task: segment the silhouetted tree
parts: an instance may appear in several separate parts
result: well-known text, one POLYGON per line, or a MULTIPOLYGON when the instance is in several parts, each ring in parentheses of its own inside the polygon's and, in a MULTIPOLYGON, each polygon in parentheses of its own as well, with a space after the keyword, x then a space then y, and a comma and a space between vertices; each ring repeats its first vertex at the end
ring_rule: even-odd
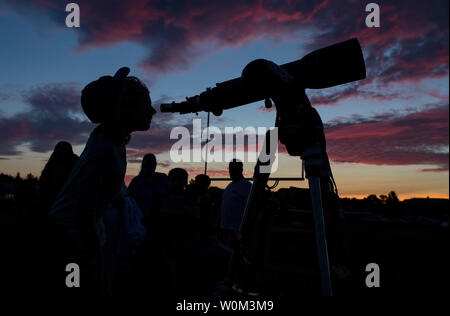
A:
POLYGON ((389 217, 397 217, 401 215, 402 211, 398 197, 395 191, 391 191, 388 195, 385 202, 385 215, 389 217))
POLYGON ((382 205, 382 200, 381 200, 374 194, 372 194, 368 196, 362 201, 366 202, 364 203, 367 210, 374 211, 380 211, 380 209, 382 205))
POLYGON ((399 202, 398 196, 397 195, 395 191, 391 191, 388 195, 387 199, 387 203, 394 204, 398 204, 399 202))

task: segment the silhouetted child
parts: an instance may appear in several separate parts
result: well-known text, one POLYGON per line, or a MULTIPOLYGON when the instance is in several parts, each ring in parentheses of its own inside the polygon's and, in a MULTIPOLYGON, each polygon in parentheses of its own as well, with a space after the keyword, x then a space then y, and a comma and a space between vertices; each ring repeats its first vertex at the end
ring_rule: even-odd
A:
MULTIPOLYGON (((152 107, 148 88, 136 77, 128 77, 129 69, 125 67, 118 70, 114 76, 105 76, 88 84, 82 91, 81 102, 84 112, 93 123, 100 123, 91 134, 84 150, 72 171, 64 187, 53 205, 49 215, 66 236, 64 245, 59 245, 64 255, 63 265, 69 262, 79 263, 82 275, 81 291, 85 294, 94 295, 108 295, 104 273, 102 246, 105 240, 102 214, 107 207, 119 194, 123 184, 126 168, 126 146, 133 131, 143 131, 149 129, 150 123, 155 111, 152 107)), ((64 279, 57 281, 64 285, 64 279)), ((58 268, 64 270, 64 266, 58 268)))

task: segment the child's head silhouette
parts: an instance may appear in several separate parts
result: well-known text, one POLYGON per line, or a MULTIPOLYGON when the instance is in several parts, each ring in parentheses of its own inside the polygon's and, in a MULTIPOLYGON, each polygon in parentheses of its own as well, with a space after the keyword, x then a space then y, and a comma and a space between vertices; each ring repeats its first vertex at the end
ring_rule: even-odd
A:
POLYGON ((136 77, 132 76, 127 76, 131 70, 127 67, 123 67, 118 70, 114 76, 104 76, 88 84, 82 91, 81 100, 82 108, 89 119, 94 123, 99 123, 120 126, 130 132, 138 130, 148 130, 152 117, 156 112, 152 106, 148 88, 136 77))

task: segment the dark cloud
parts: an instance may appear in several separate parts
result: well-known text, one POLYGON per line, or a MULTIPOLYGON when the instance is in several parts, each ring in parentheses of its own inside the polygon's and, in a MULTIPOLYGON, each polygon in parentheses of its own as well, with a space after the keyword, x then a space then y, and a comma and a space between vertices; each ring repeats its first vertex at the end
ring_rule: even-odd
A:
POLYGON ((384 83, 395 81, 416 81, 428 77, 445 76, 448 72, 448 1, 377 1, 380 7, 380 28, 366 28, 365 23, 366 13, 363 12, 366 3, 355 1, 338 1, 326 10, 322 10, 316 20, 319 28, 328 30, 319 35, 308 47, 312 49, 352 37, 357 37, 360 41, 365 53, 369 82, 375 78, 384 83))
POLYGON ((406 96, 403 94, 396 92, 392 92, 384 88, 382 88, 364 87, 364 84, 356 83, 352 83, 341 87, 322 90, 313 92, 309 91, 313 96, 309 98, 312 105, 317 106, 328 106, 337 105, 338 103, 348 99, 357 98, 362 98, 367 100, 380 101, 390 101, 396 99, 408 99, 412 96, 406 96))
POLYGON ((388 113, 368 118, 355 117, 350 120, 337 120, 328 125, 326 129, 327 145, 330 158, 337 162, 346 162, 376 165, 430 165, 430 169, 424 171, 448 171, 449 165, 449 154, 448 150, 449 138, 449 105, 445 102, 426 107, 421 111, 402 115, 393 113, 388 113))
MULTIPOLYGON (((128 1, 100 0, 96 1, 78 0, 82 14, 79 42, 79 49, 86 49, 111 45, 121 42, 137 42, 148 48, 149 54, 141 63, 142 67, 154 73, 163 73, 187 68, 201 55, 205 43, 215 44, 217 48, 236 45, 259 38, 303 39, 308 51, 353 37, 359 38, 365 52, 369 78, 377 78, 385 83, 393 81, 418 80, 425 77, 441 76, 448 74, 448 1, 419 1, 403 0, 377 1, 381 10, 381 28, 367 28, 365 24, 365 2, 349 0, 284 1, 254 0, 247 1, 235 0, 154 1, 150 0, 128 1), (310 30, 314 31, 315 36, 311 41, 310 30)), ((15 10, 22 12, 37 10, 50 17, 61 27, 67 13, 63 10, 67 1, 15 1, 6 2, 15 10)))
MULTIPOLYGON (((354 116, 348 119, 330 121, 326 127, 328 151, 333 161, 381 165, 409 165, 413 164, 430 165, 423 171, 448 171, 448 146, 449 140, 448 101, 424 106, 421 111, 404 114, 398 113, 385 113, 370 117, 354 116)), ((83 119, 75 101, 78 89, 72 84, 49 84, 32 89, 23 94, 30 107, 29 111, 9 117, 0 117, 0 129, 7 132, 0 135, 0 155, 5 156, 18 154, 18 145, 29 145, 32 151, 47 152, 60 140, 66 140, 75 145, 84 144, 93 125, 83 119)), ((128 154, 131 162, 140 162, 141 157, 148 152, 158 153, 167 152, 175 141, 169 138, 171 129, 176 125, 192 129, 191 117, 180 117, 158 113, 154 118, 151 129, 146 132, 135 133, 129 145, 128 154)), ((160 162, 161 166, 169 167, 171 162, 160 162)), ((249 150, 248 139, 243 149, 249 150)), ((154 104, 157 108, 160 101, 156 100, 154 104)))
POLYGON ((60 83, 56 84, 47 84, 32 88, 23 94, 24 101, 32 106, 33 109, 42 112, 47 113, 50 115, 66 115, 62 112, 70 112, 75 113, 80 112, 80 94, 78 85, 74 83, 60 83))
MULTIPOLYGON (((381 9, 381 28, 367 28, 364 22, 367 14, 364 10, 366 2, 349 0, 321 1, 243 1, 239 0, 159 1, 142 0, 136 1, 101 0, 97 1, 79 0, 82 27, 78 30, 80 50, 112 45, 122 42, 136 42, 148 48, 147 57, 141 61, 141 66, 151 72, 160 74, 187 68, 202 55, 204 46, 221 48, 264 38, 302 40, 306 52, 353 37, 359 38, 364 51, 368 75, 368 79, 344 87, 337 93, 319 92, 310 99, 314 105, 333 105, 341 100, 357 96, 378 100, 390 100, 401 96, 381 86, 408 81, 415 82, 427 78, 448 76, 448 1, 408 1, 404 0, 377 1, 381 9), (311 30, 315 36, 311 40, 311 30)), ((327 130, 329 152, 334 161, 393 165, 422 164, 431 165, 429 171, 448 170, 448 152, 441 152, 439 148, 448 146, 448 96, 441 96, 447 103, 405 115, 389 115, 335 122, 327 130)), ((24 94, 24 99, 31 107, 30 112, 0 118, 0 129, 7 132, 0 135, 0 154, 9 155, 17 153, 17 146, 27 144, 34 150, 43 152, 51 149, 57 140, 66 139, 75 144, 83 144, 92 125, 76 116, 78 105, 78 90, 69 84, 40 86, 24 94)), ((159 153, 169 150, 173 142, 169 137, 171 128, 176 125, 191 127, 191 123, 176 115, 157 113, 149 132, 133 134, 129 149, 137 155, 143 152, 159 153)), ((48 0, 32 1, 12 0, 7 2, 10 8, 21 14, 40 13, 51 18, 58 26, 63 27, 66 14, 64 7, 69 2, 48 0)), ((156 105, 165 100, 155 100, 156 105)))
MULTIPOLYGON (((358 38, 364 50, 368 76, 366 80, 361 81, 333 94, 322 93, 312 98, 312 103, 318 105, 335 105, 341 100, 360 96, 382 100, 403 97, 387 89, 388 84, 448 76, 448 1, 394 0, 378 1, 381 15, 381 28, 367 28, 365 24, 366 15, 364 2, 349 0, 282 1, 256 0, 224 0, 164 1, 142 0, 137 1, 101 0, 93 1, 79 0, 82 26, 79 30, 79 50, 108 46, 123 42, 136 42, 147 48, 149 54, 141 61, 140 66, 152 73, 152 77, 165 73, 186 69, 209 50, 236 45, 257 39, 266 38, 291 40, 295 38, 302 40, 306 52, 354 37, 358 38), (382 91, 374 83, 385 86, 382 91)), ((63 9, 68 2, 44 0, 38 1, 11 0, 6 2, 13 10, 30 15, 36 10, 52 19, 61 28, 67 13, 63 9)))
MULTIPOLYGON (((9 117, 0 117, 0 130, 5 131, 0 136, 0 155, 16 155, 20 153, 19 146, 28 146, 34 152, 49 152, 58 141, 65 140, 75 145, 86 144, 89 133, 96 126, 88 122, 82 111, 80 103, 80 89, 75 83, 61 83, 59 84, 45 84, 30 89, 22 93, 23 101, 29 106, 29 110, 9 117)), ((135 133, 132 137, 128 151, 132 158, 144 152, 160 153, 169 150, 173 142, 169 137, 172 126, 179 125, 192 126, 182 120, 188 121, 188 117, 179 118, 174 114, 158 113, 153 119, 151 131, 135 133)), ((161 98, 153 101, 154 108, 159 108, 160 103, 169 101, 170 97, 163 95, 161 98)))
POLYGON ((16 114, 10 117, 0 117, 0 130, 4 131, 0 134, 0 155, 14 155, 19 154, 19 146, 28 145, 32 151, 41 152, 46 152, 52 149, 57 142, 61 140, 65 140, 70 142, 74 145, 83 144, 87 139, 87 135, 94 126, 82 118, 81 107, 79 104, 79 88, 74 84, 66 84, 49 84, 36 87, 29 90, 23 93, 23 99, 30 108, 28 111, 16 114))
MULTIPOLYGON (((384 113, 369 117, 363 117, 355 115, 346 119, 337 119, 326 123, 326 130, 328 153, 333 161, 342 163, 347 162, 374 165, 429 165, 430 167, 423 170, 436 172, 443 171, 448 171, 448 150, 449 138, 448 101, 424 106, 418 111, 384 113)), ((157 122, 156 127, 145 133, 138 136, 135 148, 142 148, 138 152, 141 157, 146 152, 160 153, 170 150, 174 141, 168 142, 171 126, 164 123, 160 126, 157 122)), ((251 150, 247 136, 243 147, 237 149, 247 151, 251 150)), ((279 144, 279 153, 286 153, 284 146, 279 144)), ((191 131, 192 126, 186 123, 185 127, 191 131)), ((222 141, 224 137, 222 132, 222 141)))

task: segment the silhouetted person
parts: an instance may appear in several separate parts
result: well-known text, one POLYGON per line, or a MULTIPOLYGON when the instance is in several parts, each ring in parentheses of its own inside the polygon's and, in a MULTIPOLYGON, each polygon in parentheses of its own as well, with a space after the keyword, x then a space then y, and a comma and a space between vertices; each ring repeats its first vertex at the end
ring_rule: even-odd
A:
POLYGON ((183 193, 188 183, 188 174, 186 170, 181 168, 174 168, 169 171, 168 178, 168 188, 169 194, 174 195, 178 195, 183 193))
POLYGON ((189 197, 186 189, 188 182, 188 174, 185 169, 179 168, 174 168, 169 171, 168 178, 168 196, 163 202, 160 210, 160 214, 164 215, 171 214, 177 214, 181 216, 187 216, 191 218, 200 219, 200 211, 198 207, 193 202, 189 197))
MULTIPOLYGON (((88 84, 82 91, 81 102, 84 112, 93 123, 100 123, 90 135, 85 148, 73 170, 66 184, 53 205, 49 215, 66 237, 61 252, 65 252, 64 265, 70 262, 80 263, 82 285, 80 289, 84 294, 95 295, 102 295, 107 294, 102 254, 102 246, 105 240, 104 229, 102 214, 111 202, 118 197, 124 182, 126 167, 126 146, 133 131, 141 131, 148 130, 155 111, 152 107, 148 88, 136 77, 128 77, 129 69, 124 67, 118 70, 114 77, 105 76, 88 84)), ((64 285, 64 278, 57 281, 64 285)))
POLYGON ((194 186, 196 190, 197 194, 201 195, 203 194, 207 194, 209 186, 210 186, 211 182, 211 180, 208 175, 202 174, 200 174, 195 177, 194 186))
POLYGON ((188 187, 188 194, 200 210, 200 219, 205 226, 205 227, 211 234, 215 235, 216 227, 216 217, 213 213, 211 199, 209 195, 208 190, 211 180, 206 174, 200 174, 195 177, 195 180, 188 187))
POLYGON ((229 174, 232 181, 226 188, 223 193, 221 211, 221 217, 220 224, 222 240, 225 244, 231 247, 232 245, 234 235, 239 229, 251 187, 251 183, 243 177, 243 163, 237 159, 233 159, 229 164, 229 174))
POLYGON ((223 279, 230 255, 227 249, 225 249, 211 236, 201 218, 201 210, 194 202, 186 189, 188 181, 188 174, 184 169, 176 168, 171 170, 168 175, 168 196, 161 207, 158 219, 150 223, 145 249, 146 255, 141 266, 148 288, 149 281, 158 295, 172 297, 178 295, 209 295, 214 292, 216 282, 223 279))
POLYGON ((65 141, 62 141, 57 143, 50 157, 43 170, 39 179, 39 184, 41 204, 41 210, 46 214, 47 214, 60 191, 63 187, 78 158, 73 152, 71 144, 65 141))
POLYGON ((129 195, 135 199, 142 211, 144 216, 149 216, 152 211, 156 211, 162 201, 167 194, 167 177, 164 173, 155 172, 157 164, 156 158, 154 154, 149 153, 144 156, 142 161, 140 174, 132 179, 128 188, 129 195))

